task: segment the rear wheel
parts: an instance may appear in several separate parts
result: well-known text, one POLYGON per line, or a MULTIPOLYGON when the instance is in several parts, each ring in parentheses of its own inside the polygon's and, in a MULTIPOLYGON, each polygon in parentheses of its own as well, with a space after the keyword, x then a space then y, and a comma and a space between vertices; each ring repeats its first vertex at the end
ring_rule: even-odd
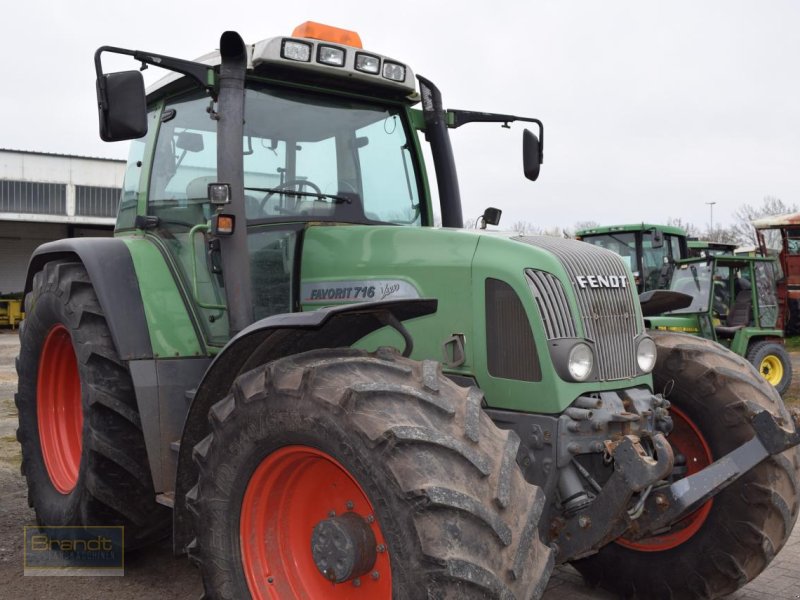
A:
POLYGON ((78 262, 55 261, 46 264, 43 270, 35 274, 31 291, 25 299, 25 318, 20 328, 21 347, 18 363, 18 392, 15 398, 19 416, 18 438, 22 447, 22 473, 27 479, 30 503, 40 524, 51 526, 124 525, 126 548, 135 548, 168 533, 170 512, 156 504, 133 387, 128 371, 115 350, 106 321, 85 268, 78 262))
POLYGON ((189 548, 190 556, 200 565, 208 598, 307 598, 312 600, 437 598, 446 599, 495 598, 527 600, 541 596, 553 564, 552 552, 538 540, 538 522, 544 502, 542 491, 524 481, 515 461, 519 442, 516 433, 498 430, 480 408, 480 392, 459 387, 443 377, 436 362, 412 362, 385 348, 370 355, 353 349, 316 351, 283 359, 238 377, 231 394, 211 408, 212 433, 194 449, 201 476, 186 498, 195 519, 196 538, 189 548))
POLYGON ((782 344, 768 341, 755 342, 747 351, 747 360, 755 367, 768 383, 774 387, 779 394, 783 395, 791 383, 792 375, 792 368, 790 356, 782 344))
MULTIPOLYGON (((666 532, 634 542, 623 538, 602 548, 598 554, 573 563, 590 585, 599 585, 624 597, 656 600, 678 598, 717 598, 733 592, 762 572, 788 539, 798 514, 798 483, 800 475, 800 453, 794 448, 779 455, 768 458, 666 532)), ((754 413, 766 410, 790 423, 788 414, 777 392, 759 376, 747 361, 715 343, 697 337, 665 332, 651 332, 658 348, 657 364, 653 373, 657 393, 662 391, 672 404, 675 430, 668 438, 675 449, 677 476, 690 475, 751 439, 755 435, 750 423, 754 413)))

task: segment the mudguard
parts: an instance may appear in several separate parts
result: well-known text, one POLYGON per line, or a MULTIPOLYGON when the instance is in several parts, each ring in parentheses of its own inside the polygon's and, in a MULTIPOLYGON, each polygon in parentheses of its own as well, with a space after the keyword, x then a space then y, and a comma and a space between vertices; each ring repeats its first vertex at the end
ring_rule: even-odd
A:
POLYGON ((44 244, 38 247, 30 259, 25 286, 25 294, 31 291, 33 275, 42 269, 48 261, 63 259, 76 259, 83 263, 88 273, 109 326, 113 341, 121 358, 126 361, 152 358, 153 354, 147 323, 137 277, 129 250, 124 242, 115 238, 68 238, 44 244))

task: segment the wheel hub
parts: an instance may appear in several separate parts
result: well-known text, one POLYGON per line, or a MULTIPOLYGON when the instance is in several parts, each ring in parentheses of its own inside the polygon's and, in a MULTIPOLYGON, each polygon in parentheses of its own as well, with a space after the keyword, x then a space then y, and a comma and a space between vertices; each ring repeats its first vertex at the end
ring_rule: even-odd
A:
POLYGON ((347 512, 341 515, 324 520, 316 525, 312 533, 312 553, 314 561, 320 573, 332 582, 341 583, 368 573, 374 565, 377 555, 375 535, 366 520, 355 512, 347 512))
POLYGON ((783 369, 779 360, 774 356, 767 356, 762 361, 760 367, 761 374, 767 381, 773 385, 777 385, 781 380, 783 376, 783 369))

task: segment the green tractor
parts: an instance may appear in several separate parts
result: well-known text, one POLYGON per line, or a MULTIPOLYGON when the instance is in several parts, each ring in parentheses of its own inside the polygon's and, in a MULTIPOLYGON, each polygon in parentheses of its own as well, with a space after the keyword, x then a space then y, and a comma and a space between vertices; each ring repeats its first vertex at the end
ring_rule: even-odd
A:
POLYGON ((199 566, 208 599, 307 599, 539 598, 554 564, 573 563, 591 583, 639 598, 720 597, 759 575, 785 543, 798 516, 798 426, 774 390, 738 355, 697 336, 646 330, 630 271, 617 254, 572 240, 522 236, 507 238, 464 229, 449 130, 474 122, 532 122, 539 133, 523 132, 523 164, 526 177, 536 180, 542 155, 542 125, 536 119, 444 108, 438 88, 403 63, 363 48, 356 33, 309 23, 286 35, 246 45, 235 31, 222 34, 218 53, 196 61, 106 46, 95 53, 101 138, 110 141, 133 140, 114 239, 65 239, 40 246, 30 262, 18 365, 19 433, 30 500, 40 523, 54 526, 123 525, 129 548, 167 536, 199 566), (110 52, 173 72, 146 92, 139 70, 104 74, 100 58, 110 52), (423 146, 431 152, 444 228, 436 228, 423 146))
POLYGON ((686 332, 719 342, 752 363, 769 383, 782 395, 788 388, 792 378, 791 360, 784 346, 783 332, 778 323, 778 301, 775 277, 775 260, 769 258, 727 255, 723 254, 679 261, 672 273, 669 289, 691 296, 687 306, 659 315, 645 314, 645 323, 648 329, 686 332))
POLYGON ((620 255, 633 273, 637 289, 640 293, 657 289, 665 289, 668 283, 671 266, 675 261, 690 257, 686 231, 678 227, 639 223, 637 224, 605 226, 582 229, 576 232, 575 238, 598 247, 610 250, 620 255))

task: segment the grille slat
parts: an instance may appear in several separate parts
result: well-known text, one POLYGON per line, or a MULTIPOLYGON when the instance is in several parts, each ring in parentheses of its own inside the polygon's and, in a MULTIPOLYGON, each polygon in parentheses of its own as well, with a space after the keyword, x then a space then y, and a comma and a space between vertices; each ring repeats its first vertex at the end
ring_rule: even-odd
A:
MULTIPOLYGON (((546 237, 520 237, 515 239, 543 249, 551 253, 561 262, 570 278, 580 312, 580 317, 586 337, 595 343, 599 373, 601 380, 617 380, 636 376, 638 372, 636 358, 635 338, 643 331, 643 325, 636 315, 636 295, 631 289, 625 265, 621 258, 612 252, 577 241, 546 237), (613 276, 625 278, 626 288, 580 286, 579 277, 585 278, 589 276, 608 277, 613 276)), ((574 323, 564 291, 559 280, 549 273, 527 269, 526 274, 544 320, 551 320, 544 326, 549 335, 553 332, 557 337, 576 337, 574 323), (563 325, 565 321, 571 325, 572 329, 563 325)))
POLYGON ((555 339, 576 337, 576 331, 574 322, 562 284, 555 276, 546 272, 527 269, 526 274, 528 278, 529 286, 540 310, 544 324, 547 337, 550 340, 555 339))

